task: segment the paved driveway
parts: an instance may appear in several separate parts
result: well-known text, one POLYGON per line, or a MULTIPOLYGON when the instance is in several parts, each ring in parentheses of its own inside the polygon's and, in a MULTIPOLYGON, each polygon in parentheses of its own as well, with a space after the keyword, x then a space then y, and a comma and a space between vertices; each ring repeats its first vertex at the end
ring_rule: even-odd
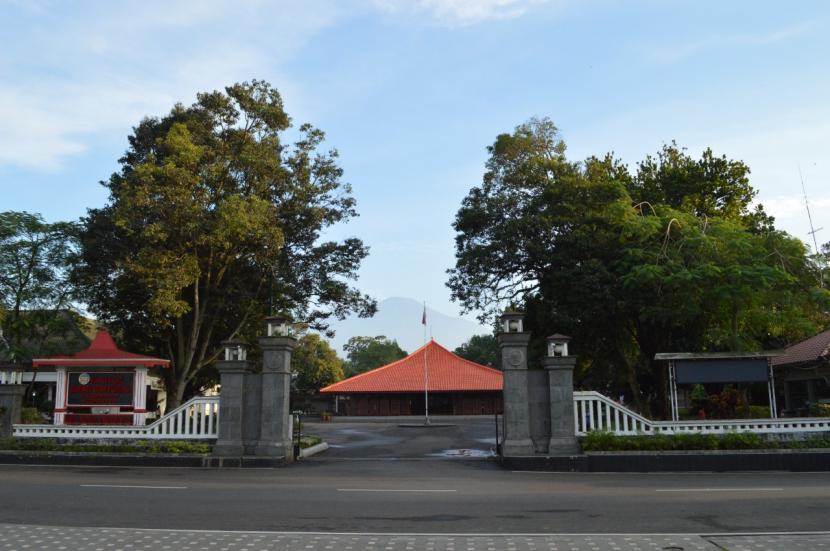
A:
POLYGON ((491 416, 472 416, 458 417, 431 417, 431 426, 423 426, 423 417, 368 418, 339 418, 333 421, 306 420, 302 432, 319 436, 330 445, 330 449, 319 456, 323 459, 390 458, 484 458, 493 456, 496 436, 495 419, 491 416))

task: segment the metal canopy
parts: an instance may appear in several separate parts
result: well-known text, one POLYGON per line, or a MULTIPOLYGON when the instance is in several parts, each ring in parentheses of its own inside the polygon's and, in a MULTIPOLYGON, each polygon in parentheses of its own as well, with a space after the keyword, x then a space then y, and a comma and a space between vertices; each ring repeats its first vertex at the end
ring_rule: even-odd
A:
POLYGON ((679 420, 679 410, 677 384, 726 383, 767 382, 768 388, 770 411, 773 418, 777 418, 777 409, 775 400, 774 381, 771 358, 783 355, 784 351, 766 351, 760 352, 680 353, 657 353, 654 359, 667 361, 669 372, 669 391, 673 421, 679 420))

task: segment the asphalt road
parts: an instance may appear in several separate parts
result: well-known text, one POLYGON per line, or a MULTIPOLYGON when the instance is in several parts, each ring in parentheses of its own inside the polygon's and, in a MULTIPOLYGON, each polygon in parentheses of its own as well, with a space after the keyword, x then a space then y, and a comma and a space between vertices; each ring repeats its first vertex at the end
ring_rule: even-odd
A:
POLYGON ((344 422, 342 418, 333 422, 308 421, 304 423, 304 433, 319 436, 331 446, 326 453, 326 458, 420 458, 453 457, 490 457, 494 455, 496 436, 495 418, 491 416, 432 416, 430 427, 423 427, 423 417, 401 417, 390 423, 383 419, 350 418, 344 422))
POLYGON ((264 470, 0 466, 0 523, 76 526, 228 530, 258 530, 314 532, 453 533, 693 533, 807 531, 827 530, 830 524, 830 473, 631 474, 567 474, 510 472, 487 460, 342 460, 322 457, 279 469, 264 470))

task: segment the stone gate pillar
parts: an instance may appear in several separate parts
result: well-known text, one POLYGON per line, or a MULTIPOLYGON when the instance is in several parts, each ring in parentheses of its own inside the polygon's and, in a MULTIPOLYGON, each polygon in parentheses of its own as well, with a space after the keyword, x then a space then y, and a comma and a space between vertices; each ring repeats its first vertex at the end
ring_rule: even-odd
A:
POLYGON ((505 312, 501 317, 502 331, 498 336, 498 343, 501 350, 504 377, 503 390, 504 414, 504 439, 502 450, 503 456, 519 456, 534 455, 535 449, 530 434, 530 426, 528 400, 527 351, 530 333, 523 331, 523 314, 519 312, 505 312))
POLYGON ((216 444, 213 449, 213 455, 224 457, 240 457, 244 455, 244 448, 243 439, 245 416, 245 383, 246 375, 252 371, 252 366, 247 360, 247 344, 240 341, 226 341, 222 343, 224 350, 224 359, 216 362, 220 377, 221 390, 220 395, 218 435, 216 444))
POLYGON ((0 438, 9 438, 13 436, 13 424, 21 422, 22 405, 26 387, 22 382, 22 371, 11 365, 4 365, 0 367, 0 438))
POLYGON ((543 361, 543 365, 548 375, 550 403, 550 421, 551 433, 548 446, 548 455, 571 455, 579 452, 579 447, 575 432, 575 424, 573 390, 573 371, 576 364, 576 356, 569 356, 567 347, 570 337, 559 334, 555 334, 547 338, 547 355, 543 361))
POLYGON ((259 339, 263 357, 263 363, 261 385, 261 418, 259 442, 255 449, 255 454, 259 456, 293 458, 293 447, 290 437, 290 422, 291 358, 293 349, 297 346, 297 340, 289 335, 289 320, 282 316, 266 318, 267 333, 259 339))

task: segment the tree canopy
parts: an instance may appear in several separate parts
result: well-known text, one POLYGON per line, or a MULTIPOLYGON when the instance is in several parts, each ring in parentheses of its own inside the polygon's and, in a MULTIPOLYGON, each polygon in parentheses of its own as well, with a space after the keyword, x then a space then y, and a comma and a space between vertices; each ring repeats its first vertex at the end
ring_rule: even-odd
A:
POLYGON ((673 143, 631 169, 610 154, 577 162, 567 159, 565 143, 549 119, 534 119, 499 137, 488 150, 490 155, 481 186, 471 189, 456 215, 456 265, 447 284, 465 311, 482 310, 482 321, 489 320, 503 306, 514 301, 527 309, 527 327, 534 331, 531 352, 541 356, 544 336, 554 332, 570 333, 581 360, 577 381, 598 388, 626 386, 642 410, 665 403, 665 369, 653 361, 654 353, 665 351, 752 350, 781 346, 827 325, 830 295, 819 288, 804 243, 774 228, 774 220, 752 202, 755 196, 746 164, 707 151, 697 160, 673 143))
POLYGON ((359 239, 322 240, 321 232, 356 215, 355 202, 337 164, 337 151, 321 149, 325 134, 305 123, 297 129, 295 143, 286 143, 285 134, 291 124, 278 91, 263 81, 231 85, 224 90, 200 94, 192 106, 175 105, 168 116, 142 119, 129 138, 129 147, 120 161, 121 168, 104 183, 110 194, 107 206, 91 210, 83 221, 81 262, 76 272, 90 310, 121 334, 129 347, 171 358, 172 368, 165 371, 169 407, 177 405, 217 356, 221 340, 261 333, 261 319, 270 311, 283 311, 316 329, 326 331, 328 317, 342 318, 353 311, 363 316, 374 313, 375 302, 350 285, 368 251, 359 239))
POLYGON ((326 386, 342 380, 344 376, 342 360, 338 357, 336 351, 323 339, 317 333, 309 333, 302 336, 292 354, 292 372, 297 374, 294 385, 298 391, 308 394, 313 393, 326 386))
POLYGON ((400 348, 396 340, 381 335, 372 337, 364 336, 351 337, 343 347, 347 355, 347 360, 344 364, 345 376, 350 377, 377 368, 407 356, 407 352, 400 348))
POLYGON ((461 357, 479 364, 496 368, 500 368, 500 354, 498 344, 495 336, 491 334, 474 335, 467 341, 455 349, 454 353, 461 357))
POLYGON ((40 215, 26 212, 0 212, 0 334, 4 335, 6 353, 15 361, 29 360, 34 356, 69 352, 53 348, 53 337, 72 331, 81 319, 75 308, 76 295, 70 272, 78 253, 77 224, 64 222, 46 223, 40 215))

